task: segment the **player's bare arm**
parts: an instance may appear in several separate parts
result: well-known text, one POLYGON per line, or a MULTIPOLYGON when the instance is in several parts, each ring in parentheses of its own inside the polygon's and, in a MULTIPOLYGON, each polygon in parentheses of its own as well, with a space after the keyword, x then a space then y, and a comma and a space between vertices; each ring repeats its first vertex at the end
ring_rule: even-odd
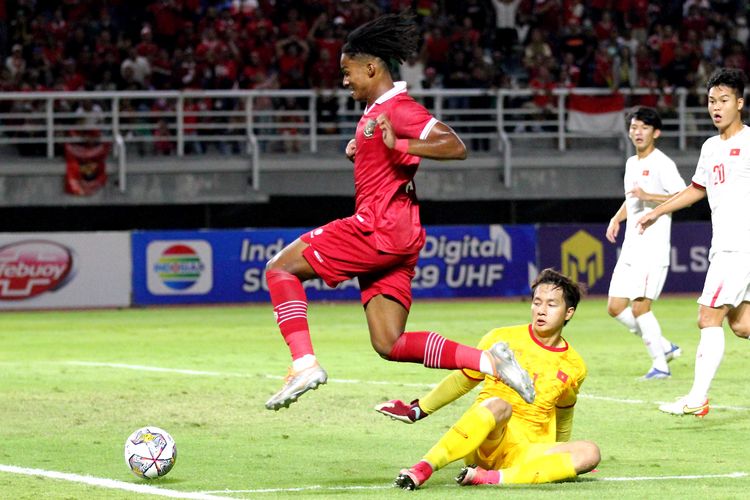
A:
POLYGON ((639 186, 635 185, 636 186, 625 194, 635 197, 642 201, 662 203, 668 200, 677 193, 661 194, 653 193, 649 193, 645 191, 639 186))
POLYGON ((353 137, 348 143, 345 149, 345 153, 347 157, 351 162, 355 162, 356 150, 356 141, 353 137))
POLYGON ((620 223, 627 219, 627 209, 626 204, 624 201, 618 210, 615 215, 611 218, 606 231, 606 239, 614 244, 619 233, 620 223))
POLYGON ((689 206, 706 197, 706 193, 705 189, 701 189, 691 184, 684 189, 656 207, 656 208, 639 219, 636 226, 641 234, 662 215, 668 214, 689 206))
MULTIPOLYGON (((402 139, 408 141, 405 152, 419 157, 440 160, 466 159, 467 151, 463 142, 449 126, 441 122, 437 122, 426 139, 402 139)), ((391 149, 395 148, 400 138, 395 135, 392 124, 386 114, 378 115, 377 122, 382 132, 382 137, 385 145, 391 149)))

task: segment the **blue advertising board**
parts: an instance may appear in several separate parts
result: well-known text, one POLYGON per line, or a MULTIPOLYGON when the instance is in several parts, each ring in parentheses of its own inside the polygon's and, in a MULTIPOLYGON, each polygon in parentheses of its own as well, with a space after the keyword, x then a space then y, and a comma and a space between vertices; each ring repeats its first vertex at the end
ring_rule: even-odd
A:
MULTIPOLYGON (((540 242, 539 253, 539 268, 554 267, 574 279, 587 285, 590 294, 607 294, 611 277, 624 238, 624 226, 615 245, 605 239, 606 224, 563 224, 540 226, 538 236, 540 242)), ((702 290, 708 265, 708 254, 711 238, 711 225, 707 222, 677 222, 672 224, 670 267, 663 293, 698 293, 702 290)))
MULTIPOLYGON (((138 305, 159 304, 222 303, 256 301, 270 301, 263 270, 267 261, 307 229, 254 229, 217 231, 136 231, 132 236, 133 272, 133 302, 138 305)), ((517 296, 529 294, 529 277, 535 268, 536 229, 531 225, 504 226, 491 225, 487 226, 427 226, 427 241, 421 253, 413 284, 414 298, 443 297, 517 296)), ((309 300, 359 300, 358 280, 349 280, 332 289, 316 278, 304 283, 309 300)))

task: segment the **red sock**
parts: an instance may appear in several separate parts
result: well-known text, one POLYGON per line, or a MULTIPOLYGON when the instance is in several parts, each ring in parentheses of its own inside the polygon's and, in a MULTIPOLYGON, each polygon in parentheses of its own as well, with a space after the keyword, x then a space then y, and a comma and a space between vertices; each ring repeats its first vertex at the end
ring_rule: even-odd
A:
POLYGON ((414 472, 418 479, 421 485, 430 478, 433 472, 432 466, 426 461, 422 460, 410 468, 414 472))
POLYGON ((482 351, 447 339, 434 332, 423 332, 404 332, 395 343, 389 355, 389 359, 393 361, 422 363, 428 368, 457 369, 468 369, 479 371, 482 351))
POLYGON ((282 335, 290 350, 293 361, 307 354, 314 354, 310 336, 307 318, 307 299, 301 282, 297 277, 286 271, 271 269, 266 272, 266 277, 276 320, 282 335))

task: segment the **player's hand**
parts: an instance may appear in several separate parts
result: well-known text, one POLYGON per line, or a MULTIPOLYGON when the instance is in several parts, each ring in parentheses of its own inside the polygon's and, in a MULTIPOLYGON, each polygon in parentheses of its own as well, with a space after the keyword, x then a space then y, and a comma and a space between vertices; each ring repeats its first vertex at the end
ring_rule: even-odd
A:
POLYGON ((391 418, 409 424, 422 419, 428 416, 419 406, 419 400, 417 399, 408 404, 400 400, 391 400, 377 405, 373 408, 378 412, 391 418))
POLYGON ((612 243, 616 243, 616 239, 618 234, 619 234, 620 222, 613 218, 610 221, 608 226, 606 230, 606 239, 612 243))
POLYGON ((646 198, 648 198, 647 193, 637 184, 635 184, 633 188, 625 194, 636 198, 643 201, 650 201, 646 198))
POLYGON ((393 129, 393 126, 386 114, 380 114, 376 119, 376 121, 381 130, 382 134, 382 139, 385 144, 389 149, 393 149, 395 145, 397 138, 393 129))
POLYGON ((636 224, 636 228, 638 229, 639 234, 643 234, 645 230, 649 227, 658 219, 659 215, 655 215, 653 211, 646 214, 639 219, 636 224))
POLYGON ((356 145, 356 141, 355 139, 351 139, 348 143, 345 149, 345 153, 348 159, 352 162, 354 162, 357 148, 356 145))

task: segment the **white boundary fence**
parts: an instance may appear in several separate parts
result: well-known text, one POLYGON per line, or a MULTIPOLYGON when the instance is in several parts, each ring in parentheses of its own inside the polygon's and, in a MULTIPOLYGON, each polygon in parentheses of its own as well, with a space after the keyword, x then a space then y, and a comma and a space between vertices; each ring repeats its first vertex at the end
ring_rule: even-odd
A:
MULTIPOLYGON (((312 90, 237 90, 230 91, 66 92, 17 92, 0 94, 0 145, 14 146, 22 153, 53 158, 60 155, 63 143, 80 141, 94 130, 103 140, 114 141, 121 181, 121 189, 125 190, 126 148, 134 148, 139 155, 159 154, 161 146, 180 157, 200 154, 212 147, 224 154, 246 155, 252 163, 254 188, 258 189, 261 155, 274 152, 315 154, 327 147, 341 148, 353 135, 363 104, 352 101, 347 90, 316 91, 312 90)), ((576 148, 569 139, 592 136, 567 131, 567 99, 572 90, 560 89, 553 91, 553 105, 543 114, 531 104, 535 91, 506 89, 437 89, 410 92, 436 116, 456 129, 469 147, 502 153, 504 182, 509 185, 513 157, 511 148, 525 141, 544 140, 560 151, 576 148)), ((688 104, 702 101, 684 89, 676 89, 672 95, 673 107, 664 114, 663 138, 671 138, 679 150, 685 150, 691 138, 704 138, 715 132, 704 106, 688 104)), ((620 89, 628 106, 636 104, 639 96, 653 94, 651 89, 620 89)), ((575 88, 576 95, 610 95, 610 90, 575 88)), ((607 136, 623 138, 621 132, 607 136)))

